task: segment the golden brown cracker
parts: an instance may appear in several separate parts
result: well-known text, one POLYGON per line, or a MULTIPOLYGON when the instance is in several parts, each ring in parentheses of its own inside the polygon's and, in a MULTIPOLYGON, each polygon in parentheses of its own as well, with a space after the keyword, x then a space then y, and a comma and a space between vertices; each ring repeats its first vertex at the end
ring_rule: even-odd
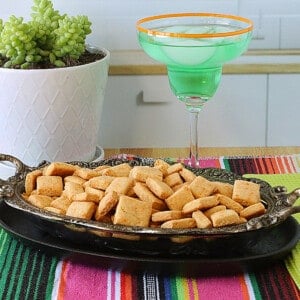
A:
POLYGON ((50 206, 51 203, 53 199, 50 197, 46 195, 30 195, 27 200, 29 203, 37 207, 42 208, 47 207, 45 206, 50 206))
POLYGON ((102 175, 118 177, 128 177, 130 172, 132 168, 129 164, 130 163, 121 163, 123 164, 116 165, 109 168, 107 168, 102 171, 102 175))
POLYGON ((71 217, 82 218, 88 220, 90 220, 92 217, 96 209, 96 204, 92 202, 85 202, 77 201, 73 201, 68 208, 66 212, 66 215, 71 217))
POLYGON ((183 215, 181 211, 169 210, 167 211, 160 211, 153 213, 151 218, 152 222, 165 222, 171 220, 183 218, 183 215))
POLYGON ((178 185, 183 183, 183 181, 179 174, 179 173, 176 172, 166 176, 163 181, 166 183, 171 187, 178 185))
POLYGON ((33 192, 32 191, 36 189, 36 183, 37 177, 42 175, 43 173, 40 169, 29 172, 26 176, 25 181, 25 192, 28 196, 29 195, 33 192))
POLYGON ((182 210, 183 206, 194 199, 193 195, 189 187, 190 186, 185 185, 176 191, 166 199, 165 200, 165 201, 167 205, 170 210, 182 210))
POLYGON ((161 182, 163 178, 163 174, 159 169, 148 166, 134 166, 130 173, 130 177, 134 179, 136 181, 146 182, 147 178, 154 178, 160 180, 161 182))
POLYGON ((74 171, 73 175, 77 176, 83 179, 88 180, 99 175, 99 174, 96 170, 87 168, 78 168, 74 171))
POLYGON ((233 186, 232 184, 220 182, 215 181, 214 184, 216 189, 215 192, 216 193, 224 195, 230 198, 232 198, 233 186))
POLYGON ((192 213, 192 217, 196 222, 197 228, 201 228, 205 229, 213 227, 212 226, 212 222, 210 220, 202 211, 198 210, 192 213))
POLYGON ((113 223, 118 224, 132 226, 137 226, 148 227, 150 221, 152 209, 151 203, 139 200, 135 198, 129 197, 124 195, 120 195, 119 200, 115 213, 113 223))
POLYGON ((85 184, 86 180, 78 176, 72 175, 64 177, 64 183, 67 182, 72 182, 83 185, 85 184))
POLYGON ((176 172, 180 172, 183 168, 183 165, 180 163, 175 163, 171 165, 170 165, 167 170, 167 173, 168 175, 176 172))
POLYGON ((266 209, 262 203, 260 202, 249 206, 245 208, 240 212, 240 216, 244 218, 249 219, 263 215, 266 211, 266 209))
POLYGON ((221 227, 230 225, 239 224, 240 220, 240 218, 237 212, 233 210, 229 209, 227 209, 225 210, 219 211, 211 215, 211 219, 214 227, 221 227))
POLYGON ((184 179, 185 182, 192 182, 197 176, 190 170, 186 168, 184 168, 180 171, 179 172, 180 176, 184 179))
POLYGON ((214 213, 222 210, 226 210, 226 206, 224 205, 218 205, 216 206, 215 206, 211 208, 204 211, 205 216, 209 218, 210 218, 210 216, 214 213))
POLYGON ((118 194, 117 192, 113 191, 109 192, 101 199, 101 200, 96 210, 95 215, 95 219, 98 221, 103 219, 107 214, 111 212, 112 208, 113 210, 117 204, 119 199, 118 194))
POLYGON ((62 194, 63 188, 63 181, 61 176, 49 176, 41 175, 43 176, 38 176, 36 180, 36 186, 37 194, 50 196, 59 196, 62 194))
POLYGON ((242 180, 235 180, 234 184, 233 189, 232 199, 244 206, 249 206, 260 202, 260 185, 256 183, 248 181, 242 180))
POLYGON ((72 199, 69 198, 63 195, 55 199, 51 202, 50 206, 60 210, 65 214, 69 206, 72 202, 72 199))
POLYGON ((212 196, 204 197, 200 198, 190 201, 184 205, 182 209, 183 213, 191 213, 197 210, 205 210, 215 206, 219 204, 219 202, 216 195, 215 197, 214 195, 212 196))
POLYGON ((196 223, 195 219, 191 218, 181 218, 183 219, 179 219, 167 221, 161 224, 161 228, 177 229, 194 228, 196 227, 196 223))
POLYGON ((149 188, 148 189, 147 185, 141 182, 136 182, 136 183, 133 188, 134 191, 137 197, 144 201, 151 203, 153 209, 162 210, 166 209, 167 207, 164 201, 163 201, 153 194, 149 188))
POLYGON ((170 186, 160 180, 156 178, 154 178, 148 177, 146 180, 146 184, 151 191, 158 197, 161 199, 165 199, 169 197, 169 196, 173 194, 173 191, 170 186))
POLYGON ((126 195, 129 190, 133 187, 134 181, 133 182, 132 178, 126 177, 115 177, 111 183, 107 188, 105 192, 107 193, 112 191, 116 191, 119 195, 120 194, 126 195))
POLYGON ((201 176, 197 176, 190 184, 190 187, 192 192, 195 197, 195 198, 199 198, 209 196, 213 194, 215 190, 215 185, 211 182, 205 178, 201 176))
POLYGON ((224 195, 218 194, 217 193, 217 197, 218 199, 220 204, 225 205, 228 209, 232 209, 239 213, 243 210, 243 206, 239 203, 224 195))
POLYGON ((91 178, 88 182, 89 186, 93 187, 94 188, 102 190, 106 190, 107 188, 115 178, 114 176, 99 176, 91 178))
POLYGON ((63 194, 69 198, 70 199, 72 199, 75 194, 82 193, 84 192, 84 189, 82 185, 77 183, 71 182, 66 182, 64 186, 64 189, 63 194))
POLYGON ((63 177, 67 176, 72 175, 77 168, 77 166, 62 162, 53 162, 50 164, 44 169, 43 174, 43 175, 52 176, 59 176, 63 177))

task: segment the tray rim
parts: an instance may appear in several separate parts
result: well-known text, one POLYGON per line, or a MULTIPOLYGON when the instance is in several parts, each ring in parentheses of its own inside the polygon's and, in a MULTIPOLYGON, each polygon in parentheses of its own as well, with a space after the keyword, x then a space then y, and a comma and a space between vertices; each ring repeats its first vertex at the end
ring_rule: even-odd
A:
MULTIPOLYGON (((196 238, 207 237, 214 237, 239 234, 246 232, 256 231, 262 228, 271 227, 279 224, 288 217, 288 213, 291 209, 285 202, 287 195, 281 191, 278 193, 265 181, 255 178, 246 178, 225 169, 215 168, 193 168, 186 166, 195 172, 199 175, 206 176, 210 179, 217 178, 217 180, 229 183, 237 179, 255 182, 261 184, 261 192, 268 201, 270 207, 271 213, 267 213, 260 217, 254 218, 243 224, 223 227, 219 228, 203 229, 196 228, 190 229, 161 229, 145 227, 136 227, 121 225, 108 224, 101 222, 87 220, 57 215, 38 208, 31 205, 22 198, 21 193, 24 186, 24 178, 28 172, 51 163, 44 161, 37 167, 30 168, 18 161, 21 166, 21 174, 17 174, 16 177, 21 177, 9 187, 13 193, 13 197, 4 197, 4 201, 9 205, 26 213, 30 213, 45 220, 55 223, 73 227, 78 229, 97 230, 104 232, 110 232, 119 233, 127 235, 139 235, 142 237, 150 236, 161 237, 180 237, 187 236, 196 238), (277 197, 281 197, 277 203, 277 197), (285 211, 279 211, 284 207, 285 211)), ((132 163, 134 165, 152 165, 157 158, 142 157, 133 155, 129 157, 113 157, 97 162, 68 162, 80 166, 93 168, 103 164, 109 164, 113 165, 125 162, 132 163)), ((168 159, 163 159, 169 162, 174 163, 168 159)), ((15 179, 10 178, 12 182, 15 179)))
POLYGON ((35 228, 50 237, 50 240, 56 243, 52 244, 48 241, 44 241, 42 240, 23 233, 7 224, 2 218, 3 206, 5 210, 9 209, 14 210, 15 213, 20 214, 21 219, 27 217, 19 211, 8 205, 4 201, 0 201, 0 225, 2 229, 17 238, 34 244, 35 245, 41 245, 46 248, 61 251, 70 254, 74 254, 87 255, 95 257, 100 257, 112 259, 118 259, 130 261, 149 262, 165 263, 169 264, 182 263, 206 263, 210 264, 217 263, 249 263, 257 260, 272 259, 272 258, 277 259, 288 254, 296 245, 300 240, 300 225, 294 217, 290 216, 285 221, 277 226, 285 226, 289 222, 295 230, 295 233, 285 246, 268 253, 258 254, 243 257, 221 258, 212 258, 206 257, 192 258, 172 257, 168 258, 164 257, 141 255, 135 256, 132 254, 112 253, 108 253, 109 249, 103 252, 95 250, 86 249, 78 244, 71 242, 67 240, 63 240, 53 236, 39 228, 35 228))

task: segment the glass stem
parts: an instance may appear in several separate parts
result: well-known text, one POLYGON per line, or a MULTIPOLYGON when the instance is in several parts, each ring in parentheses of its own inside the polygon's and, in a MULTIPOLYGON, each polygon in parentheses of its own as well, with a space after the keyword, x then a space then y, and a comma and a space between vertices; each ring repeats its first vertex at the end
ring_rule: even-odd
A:
POLYGON ((190 117, 190 165, 194 167, 198 167, 199 165, 199 157, 198 152, 199 154, 198 135, 198 122, 200 109, 198 110, 189 111, 190 117))
POLYGON ((186 109, 188 110, 190 118, 190 160, 189 165, 193 167, 199 167, 199 158, 198 129, 198 124, 199 114, 203 106, 203 104, 208 100, 206 99, 199 98, 197 97, 192 97, 194 98, 190 98, 186 99, 186 109))

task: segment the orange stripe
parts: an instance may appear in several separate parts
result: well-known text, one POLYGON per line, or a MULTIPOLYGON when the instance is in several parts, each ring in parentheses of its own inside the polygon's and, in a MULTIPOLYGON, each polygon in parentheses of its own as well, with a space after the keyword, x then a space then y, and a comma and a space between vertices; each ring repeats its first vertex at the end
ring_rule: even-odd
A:
POLYGON ((238 16, 224 14, 204 13, 176 13, 172 14, 165 14, 152 16, 140 19, 136 22, 136 27, 138 31, 146 33, 150 35, 157 36, 155 35, 164 36, 182 38, 205 38, 224 37, 238 35, 246 33, 252 31, 253 27, 253 23, 251 20, 238 16), (234 31, 228 32, 217 33, 205 34, 201 33, 193 34, 186 33, 164 32, 160 32, 162 31, 148 29, 142 26, 143 23, 155 20, 170 18, 179 18, 181 17, 206 17, 225 18, 239 21, 248 24, 246 28, 234 31))
POLYGON ((263 158, 259 158, 259 163, 262 170, 262 174, 266 174, 267 173, 263 162, 263 158))
POLYGON ((284 159, 288 172, 288 173, 292 173, 288 160, 287 156, 286 158, 285 156, 284 159))
POLYGON ((239 278, 240 285, 243 298, 243 300, 249 300, 250 298, 248 291, 248 289, 245 279, 243 275, 240 275, 239 278))
POLYGON ((66 285, 67 267, 67 262, 65 261, 62 262, 62 267, 61 272, 59 285, 57 299, 59 300, 63 300, 64 298, 64 294, 66 285))
POLYGON ((270 174, 274 173, 273 169, 272 164, 269 158, 267 158, 266 157, 265 162, 267 166, 267 173, 270 174))
POLYGON ((132 300, 132 282, 131 275, 125 273, 121 273, 121 279, 120 277, 121 283, 121 300, 132 300))
POLYGON ((220 160, 219 159, 215 159, 215 167, 217 168, 221 168, 220 160))
POLYGON ((280 173, 278 167, 277 163, 276 162, 276 158, 272 157, 273 158, 270 158, 272 162, 272 165, 274 169, 275 174, 276 174, 280 173))
POLYGON ((280 173, 285 173, 285 171, 282 161, 280 157, 278 157, 277 160, 277 162, 280 168, 280 173))

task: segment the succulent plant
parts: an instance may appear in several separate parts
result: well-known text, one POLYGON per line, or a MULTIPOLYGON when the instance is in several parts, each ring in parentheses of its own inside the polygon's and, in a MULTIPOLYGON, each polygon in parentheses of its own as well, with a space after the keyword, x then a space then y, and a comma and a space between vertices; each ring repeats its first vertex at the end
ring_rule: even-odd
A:
POLYGON ((61 15, 53 6, 51 0, 33 0, 31 19, 26 23, 22 17, 10 16, 7 21, 0 20, 0 66, 8 68, 23 68, 21 69, 34 68, 63 67, 70 64, 71 60, 78 60, 85 51, 85 45, 86 37, 91 31, 91 23, 87 16, 69 16, 65 14, 61 15))

